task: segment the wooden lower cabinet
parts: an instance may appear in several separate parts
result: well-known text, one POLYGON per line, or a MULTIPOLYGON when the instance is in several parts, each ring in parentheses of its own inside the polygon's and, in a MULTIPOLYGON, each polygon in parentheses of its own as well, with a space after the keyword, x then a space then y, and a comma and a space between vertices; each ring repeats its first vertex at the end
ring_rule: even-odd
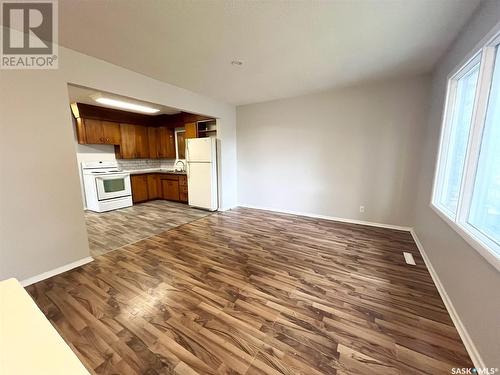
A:
POLYGON ((179 175, 179 201, 187 203, 188 201, 188 192, 187 181, 187 177, 183 175, 179 175))
POLYGON ((146 201, 149 199, 148 188, 148 175, 144 174, 138 175, 131 175, 131 181, 132 197, 133 203, 137 203, 146 201))
POLYGON ((154 173, 145 174, 131 175, 131 183, 133 203, 139 203, 155 199, 162 199, 179 202, 188 203, 187 177, 185 175, 154 173))
POLYGON ((159 175, 157 174, 148 174, 147 176, 148 192, 148 196, 149 200, 162 198, 160 193, 161 189, 159 175))
POLYGON ((173 176, 173 178, 165 177, 161 177, 162 197, 162 198, 167 200, 178 201, 180 200, 179 191, 179 182, 177 176, 173 176))

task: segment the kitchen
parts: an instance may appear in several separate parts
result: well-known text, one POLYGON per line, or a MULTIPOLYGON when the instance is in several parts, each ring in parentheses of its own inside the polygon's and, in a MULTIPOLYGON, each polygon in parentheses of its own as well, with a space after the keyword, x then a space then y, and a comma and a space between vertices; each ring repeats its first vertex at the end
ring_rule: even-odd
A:
POLYGON ((218 209, 216 119, 207 116, 184 112, 175 108, 143 102, 102 91, 69 85, 69 98, 73 121, 77 159, 79 165, 83 200, 91 255, 97 256, 207 215, 218 209))

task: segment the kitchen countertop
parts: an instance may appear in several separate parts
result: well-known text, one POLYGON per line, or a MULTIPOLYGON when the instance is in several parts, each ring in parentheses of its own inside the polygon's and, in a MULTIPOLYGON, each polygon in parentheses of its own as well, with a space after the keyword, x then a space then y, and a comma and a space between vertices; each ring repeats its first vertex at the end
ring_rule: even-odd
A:
POLYGON ((140 174, 155 173, 175 174, 178 175, 184 175, 188 174, 184 171, 180 172, 167 169, 157 168, 151 168, 147 169, 129 170, 125 170, 123 171, 129 173, 132 175, 140 174))

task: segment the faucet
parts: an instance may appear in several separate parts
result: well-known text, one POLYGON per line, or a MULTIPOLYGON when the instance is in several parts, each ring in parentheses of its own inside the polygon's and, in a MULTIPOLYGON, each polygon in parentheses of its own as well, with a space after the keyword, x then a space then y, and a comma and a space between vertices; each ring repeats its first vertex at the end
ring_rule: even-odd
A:
POLYGON ((174 167, 175 171, 179 171, 181 172, 185 170, 185 165, 184 161, 180 160, 177 160, 174 165, 174 167), (179 170, 178 168, 178 164, 181 163, 181 166, 179 170))

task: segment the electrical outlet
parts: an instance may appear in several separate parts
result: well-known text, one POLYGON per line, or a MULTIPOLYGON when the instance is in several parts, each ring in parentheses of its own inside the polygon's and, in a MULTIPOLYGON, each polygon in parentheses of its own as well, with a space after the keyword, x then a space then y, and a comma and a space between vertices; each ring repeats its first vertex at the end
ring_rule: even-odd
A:
POLYGON ((359 211, 360 213, 364 213, 365 211, 365 207, 364 206, 360 206, 359 209, 359 211))

